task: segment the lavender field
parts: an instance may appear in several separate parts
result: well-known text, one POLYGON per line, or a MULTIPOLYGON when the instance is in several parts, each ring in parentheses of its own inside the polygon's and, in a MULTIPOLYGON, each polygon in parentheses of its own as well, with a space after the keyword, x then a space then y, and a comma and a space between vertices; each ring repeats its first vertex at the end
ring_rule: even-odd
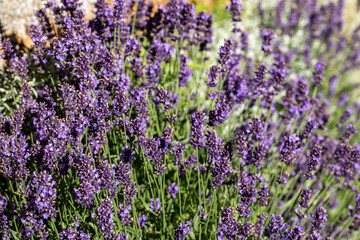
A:
MULTIPOLYGON (((180 0, 171 0, 159 6, 147 0, 95 0, 90 18, 79 0, 45 0, 41 8, 34 13, 35 19, 27 30, 33 44, 29 50, 3 35, 0 44, 0 239, 204 239, 240 239, 317 240, 360 239, 360 138, 357 130, 360 126, 360 20, 350 26, 345 19, 346 0, 278 0, 270 1, 230 0, 223 9, 219 3, 213 6, 213 13, 202 10, 203 6, 180 0)), ((360 4, 353 1, 354 14, 360 14, 360 4)))

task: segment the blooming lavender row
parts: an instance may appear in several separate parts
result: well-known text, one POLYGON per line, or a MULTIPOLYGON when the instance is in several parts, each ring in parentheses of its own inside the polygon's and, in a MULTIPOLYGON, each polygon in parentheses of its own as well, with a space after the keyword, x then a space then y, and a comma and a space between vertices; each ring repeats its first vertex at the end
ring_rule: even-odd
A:
POLYGON ((34 45, 26 56, 13 48, 8 40, 1 41, 0 56, 7 63, 5 71, 22 81, 21 107, 7 115, 0 115, 0 229, 2 239, 325 239, 356 238, 359 234, 360 205, 359 176, 360 149, 357 140, 357 130, 360 108, 342 97, 336 102, 341 91, 335 86, 360 64, 357 52, 360 41, 357 27, 350 42, 343 34, 343 1, 319 4, 315 1, 279 1, 273 10, 258 3, 259 26, 247 29, 243 15, 246 10, 238 0, 232 0, 226 9, 230 12, 233 29, 213 58, 213 16, 182 0, 171 0, 161 7, 144 0, 114 0, 113 4, 97 0, 93 19, 86 19, 79 0, 62 0, 60 5, 50 0, 36 13, 39 23, 29 29, 34 45), (35 87, 31 85, 31 79, 41 79, 35 87), (253 47, 250 37, 258 37, 253 47))

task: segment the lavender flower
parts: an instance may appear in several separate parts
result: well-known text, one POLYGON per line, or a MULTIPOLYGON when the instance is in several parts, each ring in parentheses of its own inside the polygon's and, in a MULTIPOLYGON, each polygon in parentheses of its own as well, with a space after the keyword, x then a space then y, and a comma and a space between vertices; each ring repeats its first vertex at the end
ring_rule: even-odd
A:
POLYGON ((177 186, 175 182, 173 183, 171 183, 168 188, 167 193, 171 195, 173 197, 171 198, 176 198, 176 194, 180 191, 179 190, 178 184, 177 186))
POLYGON ((120 156, 122 162, 127 163, 131 163, 134 157, 135 153, 135 151, 131 148, 128 146, 126 146, 122 148, 123 153, 121 154, 121 158, 120 156))
POLYGON ((13 73, 19 76, 24 80, 27 80, 28 73, 27 66, 26 58, 24 57, 20 58, 16 55, 12 57, 10 61, 10 68, 13 73))
POLYGON ((200 51, 208 51, 210 48, 207 46, 213 41, 212 38, 213 33, 212 24, 214 19, 214 15, 209 14, 204 11, 201 11, 195 15, 195 28, 196 32, 194 35, 194 42, 199 44, 200 48, 200 51))
POLYGON ((262 29, 260 34, 262 39, 262 43, 263 43, 262 49, 265 53, 269 53, 273 52, 272 42, 273 38, 275 38, 276 35, 275 34, 272 30, 264 29, 262 29))
POLYGON ((28 187, 30 192, 27 197, 28 199, 28 207, 33 209, 33 211, 37 214, 43 219, 53 218, 56 217, 55 203, 56 195, 56 191, 55 187, 56 183, 48 173, 44 171, 37 175, 34 171, 33 175, 34 177, 31 183, 28 187))
POLYGON ((154 202, 153 198, 151 198, 149 207, 150 207, 151 210, 155 213, 160 213, 162 210, 160 200, 159 198, 156 198, 155 205, 154 202))
POLYGON ((355 208, 358 212, 360 209, 360 194, 357 194, 355 198, 356 203, 355 208))
POLYGON ((287 226, 284 222, 283 224, 283 219, 281 215, 277 215, 271 214, 270 217, 271 220, 270 221, 268 224, 266 229, 265 232, 271 238, 276 238, 280 236, 285 233, 287 226))
POLYGON ((317 62, 314 67, 315 67, 315 71, 313 72, 313 76, 312 81, 314 82, 315 86, 319 87, 321 86, 321 82, 323 79, 324 73, 325 75, 326 62, 317 62))
POLYGON ((341 93, 340 97, 339 97, 337 105, 341 107, 345 105, 348 101, 349 99, 349 95, 348 97, 347 93, 343 92, 344 93, 341 93))
POLYGON ((104 237, 106 237, 110 236, 114 228, 113 217, 114 217, 113 212, 113 206, 111 201, 110 198, 104 198, 99 206, 97 210, 98 214, 98 218, 97 216, 98 221, 97 223, 101 230, 104 237))
POLYGON ((191 223, 192 222, 188 221, 185 223, 180 223, 178 228, 175 228, 174 235, 176 240, 181 240, 185 239, 188 234, 193 231, 193 228, 191 227, 191 223))
POLYGON ((305 189, 303 189, 300 196, 299 202, 299 206, 304 208, 308 208, 309 206, 309 202, 311 195, 311 189, 309 188, 305 189))
POLYGON ((240 224, 239 222, 234 219, 234 212, 233 208, 223 207, 221 214, 220 212, 221 220, 219 221, 217 233, 217 238, 221 240, 224 239, 236 239, 238 235, 240 224))
MULTIPOLYGON (((144 148, 145 152, 144 151, 145 156, 149 157, 151 161, 155 164, 155 174, 159 175, 165 172, 165 167, 163 164, 163 158, 161 149, 159 149, 159 142, 161 143, 161 141, 157 141, 157 140, 152 137, 149 139, 142 139, 141 144, 142 147, 144 148)), ((164 138, 163 139, 164 146, 166 150, 169 148, 171 143, 167 144, 164 138)))
POLYGON ((274 88, 276 92, 279 92, 283 87, 287 73, 287 63, 285 58, 281 51, 278 50, 274 52, 275 58, 274 56, 275 61, 270 70, 270 77, 269 81, 274 88))
POLYGON ((120 219, 121 223, 122 223, 129 226, 130 224, 131 226, 131 219, 130 214, 131 206, 127 206, 124 204, 120 204, 119 207, 120 211, 117 211, 118 218, 120 219))
POLYGON ((250 221, 243 223, 240 224, 239 233, 239 239, 248 239, 252 234, 254 230, 254 227, 250 221))
POLYGON ((344 141, 349 139, 350 137, 358 132, 353 125, 353 123, 352 125, 351 123, 347 125, 346 129, 341 138, 341 140, 343 140, 344 141))
POLYGON ((299 239, 297 240, 303 239, 303 238, 305 235, 304 231, 304 227, 300 226, 294 226, 292 229, 291 228, 287 234, 287 237, 290 239, 299 239))
POLYGON ((146 97, 146 90, 147 89, 135 87, 131 92, 131 98, 130 96, 131 104, 131 105, 135 107, 135 111, 138 117, 141 118, 142 118, 148 115, 149 106, 148 105, 148 101, 146 97))
POLYGON ((4 39, 0 44, 0 51, 1 49, 0 58, 1 58, 5 60, 10 60, 13 54, 13 51, 11 43, 8 39, 4 39))
POLYGON ((253 209, 247 204, 241 201, 240 201, 238 205, 237 210, 239 214, 240 217, 245 218, 249 218, 251 215, 253 211, 253 209))
POLYGON ((243 159, 244 160, 244 164, 248 164, 247 163, 246 159, 247 160, 250 149, 248 142, 246 141, 247 137, 240 129, 237 134, 237 139, 235 142, 236 148, 238 152, 237 155, 238 157, 243 159))
POLYGON ((270 194, 268 193, 270 192, 267 182, 266 184, 265 182, 264 187, 259 187, 257 194, 258 194, 258 204, 260 207, 267 206, 268 206, 268 199, 270 194))
POLYGON ((201 111, 196 111, 192 116, 190 120, 190 121, 192 125, 189 140, 190 143, 194 149, 201 148, 202 148, 205 146, 204 141, 205 141, 205 137, 203 132, 204 124, 204 120, 207 120, 208 118, 205 113, 201 111))
POLYGON ((351 109, 347 109, 340 118, 339 120, 341 124, 344 124, 350 117, 354 112, 355 111, 351 109))
POLYGON ((287 173, 282 173, 284 174, 279 174, 277 177, 277 182, 280 184, 287 183, 288 177, 289 179, 289 174, 287 173))
POLYGON ((249 131, 252 135, 252 139, 255 141, 260 141, 264 139, 264 125, 263 120, 256 118, 258 117, 253 117, 251 123, 249 127, 250 128, 249 131))
POLYGON ((187 66, 187 62, 191 59, 186 56, 182 54, 179 57, 180 63, 179 78, 179 86, 182 87, 186 84, 185 83, 189 82, 189 80, 193 73, 191 69, 187 66))
POLYGON ((147 218, 145 214, 142 215, 138 218, 140 227, 145 227, 145 224, 147 220, 147 218))
POLYGON ((256 197, 257 193, 256 190, 255 185, 258 181, 262 181, 262 179, 249 173, 250 172, 244 172, 239 175, 239 177, 237 185, 238 190, 241 201, 248 205, 256 201, 256 197))
POLYGON ((108 161, 103 161, 98 168, 99 178, 99 187, 104 189, 109 193, 109 197, 111 198, 115 198, 117 187, 115 182, 114 179, 115 172, 112 170, 112 166, 110 165, 108 161))
POLYGON ((99 186, 95 168, 93 166, 94 159, 90 156, 77 151, 74 151, 73 156, 70 156, 70 160, 74 163, 75 167, 80 179, 80 183, 78 187, 74 189, 76 196, 77 196, 76 201, 82 204, 82 206, 86 208, 90 208, 93 204, 93 199, 95 195, 99 190, 99 186))
POLYGON ((163 135, 157 139, 158 145, 158 147, 161 153, 164 155, 168 154, 170 151, 171 146, 172 142, 172 136, 174 129, 169 126, 166 126, 163 131, 163 135))
POLYGON ((95 18, 91 20, 89 22, 91 29, 96 32, 99 36, 99 38, 106 40, 112 36, 112 31, 114 27, 114 23, 113 19, 114 15, 114 9, 104 0, 97 0, 95 4, 96 11, 95 14, 95 18))
POLYGON ((117 183, 122 185, 122 192, 124 193, 126 200, 126 204, 127 204, 131 203, 132 199, 136 194, 137 192, 134 181, 130 179, 131 173, 130 165, 122 162, 118 162, 120 163, 115 167, 115 179, 119 182, 117 183))
POLYGON ((207 215, 203 207, 204 206, 198 206, 197 210, 200 212, 199 217, 201 219, 205 219, 203 220, 207 219, 207 215))
POLYGON ((37 219, 35 215, 31 212, 30 211, 26 211, 21 217, 21 223, 25 225, 25 228, 20 231, 22 235, 25 239, 29 239, 35 235, 35 234, 40 238, 38 239, 44 240, 48 238, 49 234, 45 227, 43 219, 37 219))
POLYGON ((262 214, 257 216, 258 220, 255 224, 254 227, 254 233, 260 235, 263 233, 265 228, 264 225, 266 218, 265 214, 263 212, 262 214))
POLYGON ((126 91, 125 87, 121 86, 118 91, 116 91, 115 99, 112 102, 115 116, 121 117, 128 109, 129 105, 129 101, 127 96, 126 95, 126 91))
POLYGON ((217 137, 216 131, 212 129, 208 129, 206 136, 207 142, 206 144, 208 149, 209 161, 211 165, 211 172, 214 179, 211 185, 215 188, 220 187, 225 180, 226 176, 227 176, 231 173, 232 169, 230 161, 230 157, 222 142, 222 139, 217 137))
POLYGON ((122 0, 115 0, 114 3, 114 15, 115 19, 121 19, 125 17, 126 11, 126 2, 122 0))
POLYGON ((191 168, 195 163, 196 165, 196 155, 190 155, 188 159, 184 159, 184 164, 186 168, 191 168))
POLYGON ((229 71, 229 67, 228 64, 230 63, 231 57, 234 51, 233 47, 234 43, 234 41, 233 39, 227 40, 225 38, 224 43, 224 45, 219 48, 219 57, 218 61, 221 66, 221 71, 223 72, 227 72, 229 71))
POLYGON ((61 239, 73 239, 86 240, 90 240, 90 234, 83 233, 85 232, 81 230, 79 230, 75 227, 76 228, 71 227, 67 227, 69 228, 64 229, 60 234, 61 239))
POLYGON ((157 107, 160 109, 158 110, 167 111, 173 108, 173 103, 171 103, 171 91, 168 91, 162 88, 159 88, 156 93, 156 98, 155 96, 153 100, 156 105, 164 104, 163 105, 163 107, 157 107))
POLYGON ((312 225, 310 237, 313 238, 317 239, 318 237, 315 236, 321 236, 321 231, 322 229, 325 225, 328 217, 326 209, 322 207, 318 207, 320 208, 317 208, 315 214, 313 213, 310 214, 313 220, 312 223, 312 225))
POLYGON ((321 162, 321 158, 322 150, 320 146, 316 145, 317 146, 314 146, 307 158, 307 164, 308 168, 307 172, 305 176, 308 179, 313 179, 314 175, 310 172, 315 171, 317 171, 317 167, 321 162))
POLYGON ((329 89, 330 87, 329 92, 328 98, 330 98, 334 96, 336 89, 336 85, 338 81, 338 77, 336 75, 332 75, 329 79, 329 86, 330 84, 329 89))
POLYGON ((185 150, 185 144, 183 143, 176 142, 176 144, 174 144, 172 150, 173 150, 173 154, 175 158, 174 165, 180 167, 183 165, 182 155, 185 150))
POLYGON ((165 62, 169 61, 170 58, 174 51, 174 47, 168 44, 169 43, 164 43, 157 39, 151 44, 151 45, 146 56, 148 62, 158 62, 165 61, 165 62))
POLYGON ((280 157, 280 161, 281 161, 288 165, 292 165, 299 147, 299 137, 295 134, 293 134, 289 136, 284 136, 280 146, 279 149, 280 157))
POLYGON ((306 123, 303 133, 301 134, 301 138, 309 138, 311 133, 316 129, 317 129, 319 124, 318 124, 317 120, 310 118, 306 121, 306 123))
POLYGON ((7 200, 5 197, 1 197, 0 200, 0 231, 3 239, 10 239, 10 232, 8 228, 8 218, 5 214, 4 212, 6 207, 7 207, 7 200))
MULTIPOLYGON (((11 179, 15 179, 19 181, 24 181, 28 178, 29 174, 28 170, 26 167, 27 160, 30 155, 27 149, 28 145, 26 141, 25 136, 19 134, 19 135, 15 134, 11 135, 5 134, 0 134, 0 160, 1 158, 0 167, 0 172, 6 177, 11 179)), ((11 128, 16 126, 9 127, 13 124, 9 121, 4 121, 3 126, 8 126, 10 132, 11 128)))
POLYGON ((131 54, 138 55, 141 49, 141 47, 138 42, 137 39, 135 39, 131 37, 132 38, 127 39, 125 46, 124 51, 125 56, 130 56, 131 54))
POLYGON ((223 123, 230 115, 230 105, 226 100, 224 96, 220 96, 216 104, 216 107, 212 110, 210 111, 209 116, 209 125, 212 126, 217 126, 223 123))
POLYGON ((303 220, 301 219, 307 218, 307 215, 304 214, 302 209, 300 208, 296 208, 295 211, 295 213, 300 222, 303 220))
POLYGON ((220 68, 215 65, 213 66, 211 66, 209 72, 207 72, 208 78, 207 82, 206 82, 209 88, 210 87, 216 87, 218 83, 216 82, 220 75, 220 68))
POLYGON ((231 12, 233 22, 240 22, 242 21, 241 16, 240 10, 241 12, 243 9, 242 5, 241 5, 239 0, 231 0, 229 5, 225 9, 231 12))
POLYGON ((255 73, 254 81, 255 89, 255 93, 258 95, 260 95, 264 93, 265 91, 265 79, 267 71, 267 67, 264 65, 259 65, 257 70, 255 73))
POLYGON ((212 176, 214 179, 214 180, 211 185, 215 188, 221 187, 222 183, 224 182, 226 177, 231 174, 232 169, 230 157, 225 153, 227 152, 223 150, 221 156, 214 161, 213 161, 211 170, 212 176))
POLYGON ((254 147, 253 155, 251 160, 254 165, 259 169, 262 169, 262 164, 261 164, 265 157, 265 148, 263 144, 262 143, 259 145, 254 147))

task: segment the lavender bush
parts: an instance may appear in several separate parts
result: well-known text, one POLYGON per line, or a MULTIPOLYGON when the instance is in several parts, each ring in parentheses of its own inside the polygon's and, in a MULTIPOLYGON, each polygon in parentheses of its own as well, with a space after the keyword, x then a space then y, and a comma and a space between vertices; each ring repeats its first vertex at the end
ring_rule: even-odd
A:
POLYGON ((356 28, 350 39, 343 33, 343 0, 321 5, 309 0, 279 1, 274 7, 262 5, 261 0, 251 14, 259 16, 247 25, 242 20, 245 9, 238 0, 232 0, 227 8, 232 20, 232 29, 217 51, 213 46, 213 16, 182 0, 171 0, 163 7, 144 0, 130 1, 115 0, 112 6, 102 0, 95 2, 95 17, 87 20, 78 0, 62 0, 60 5, 50 0, 37 12, 38 22, 30 27, 34 48, 26 55, 14 50, 8 40, 3 40, 0 47, 1 58, 6 62, 4 73, 21 82, 21 106, 7 115, 0 116, 0 227, 2 239, 343 239, 359 239, 360 213, 359 150, 357 131, 360 109, 359 104, 353 104, 339 87, 360 63, 360 27, 356 28))

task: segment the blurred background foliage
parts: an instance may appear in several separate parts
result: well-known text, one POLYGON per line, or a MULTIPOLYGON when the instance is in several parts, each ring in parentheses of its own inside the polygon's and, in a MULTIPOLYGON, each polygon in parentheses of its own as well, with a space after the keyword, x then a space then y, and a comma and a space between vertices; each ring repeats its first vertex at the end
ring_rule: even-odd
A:
MULTIPOLYGON (((42 6, 45 1, 33 0, 0 0, 0 37, 10 39, 16 50, 20 53, 28 53, 32 43, 28 29, 30 24, 34 22, 36 18, 34 12, 42 6)), ((217 49, 226 37, 228 37, 232 27, 230 13, 224 9, 229 4, 229 0, 194 0, 190 2, 197 4, 197 11, 204 10, 213 13, 215 17, 214 29, 214 42, 212 48, 217 49)), ((4 63, 0 62, 0 113, 7 115, 19 105, 19 99, 20 89, 19 80, 3 68, 4 63)), ((253 33, 252 29, 255 29, 259 22, 258 5, 260 1, 268 16, 264 18, 272 17, 269 13, 274 12, 279 1, 269 0, 243 0, 242 3, 244 7, 243 16, 243 26, 248 32, 253 33)), ((360 69, 355 69, 346 75, 346 78, 340 79, 335 96, 338 98, 344 97, 345 92, 348 96, 348 105, 352 105, 357 102, 360 102, 360 69)), ((345 22, 343 30, 346 37, 351 40, 353 30, 359 26, 360 20, 360 0, 345 0, 344 18, 345 22)), ((87 18, 92 18, 92 14, 94 10, 93 3, 97 0, 83 0, 83 7, 88 15, 87 18)), ((35 86, 41 84, 41 79, 34 77, 31 85, 35 90, 35 86)), ((163 4, 167 2, 166 0, 154 0, 155 4, 163 4)), ((257 44, 254 39, 250 37, 249 41, 251 45, 257 44)), ((214 55, 209 58, 217 59, 216 51, 212 51, 214 55)), ((318 3, 326 3, 330 0, 319 0, 318 3)), ((336 118, 342 114, 342 112, 337 113, 333 112, 336 118)), ((311 74, 310 68, 307 73, 303 75, 311 74)), ((108 3, 113 1, 107 0, 108 3)), ((196 70, 196 66, 192 67, 196 70)))

